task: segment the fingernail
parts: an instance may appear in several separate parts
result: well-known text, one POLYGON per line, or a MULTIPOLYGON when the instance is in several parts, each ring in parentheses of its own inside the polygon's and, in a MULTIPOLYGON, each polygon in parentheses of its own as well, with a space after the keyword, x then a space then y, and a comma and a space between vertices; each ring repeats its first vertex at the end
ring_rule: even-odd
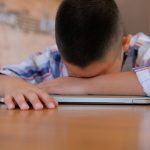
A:
POLYGON ((35 103, 35 108, 36 110, 41 109, 43 109, 43 105, 41 103, 37 103, 36 105, 35 103))
POLYGON ((30 108, 29 107, 27 104, 23 103, 21 106, 21 109, 25 110, 30 108))
POLYGON ((55 107, 54 103, 50 102, 49 104, 48 102, 48 108, 55 108, 55 107))
POLYGON ((12 104, 8 104, 8 109, 14 109, 16 107, 12 104))

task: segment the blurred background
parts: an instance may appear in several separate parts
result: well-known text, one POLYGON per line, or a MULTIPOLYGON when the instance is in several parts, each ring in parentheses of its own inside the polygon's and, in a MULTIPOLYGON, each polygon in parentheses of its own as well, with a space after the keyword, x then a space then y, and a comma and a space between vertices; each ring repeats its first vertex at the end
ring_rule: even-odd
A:
POLYGON ((55 16, 56 12, 61 0, 0 0, 0 66, 8 64, 12 64, 21 62, 24 59, 28 56, 36 51, 40 51, 47 47, 51 44, 55 43, 54 36, 55 16))
MULTIPOLYGON (((55 18, 56 12, 62 0, 0 0, 0 66, 9 64, 13 64, 21 62, 24 59, 31 54, 37 51, 40 51, 52 44, 55 44, 55 32, 54 34, 55 18)), ((150 0, 115 0, 118 4, 122 14, 127 32, 134 34, 138 32, 143 32, 150 35, 150 0)))

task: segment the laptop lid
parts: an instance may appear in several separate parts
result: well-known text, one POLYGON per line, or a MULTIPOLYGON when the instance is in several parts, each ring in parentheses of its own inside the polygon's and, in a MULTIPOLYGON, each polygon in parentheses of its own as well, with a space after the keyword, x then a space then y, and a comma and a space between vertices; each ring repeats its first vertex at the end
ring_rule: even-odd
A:
MULTIPOLYGON (((150 104, 150 98, 148 97, 129 96, 104 96, 92 95, 88 96, 86 95, 84 96, 78 95, 79 96, 75 95, 77 96, 71 95, 51 95, 51 97, 52 97, 56 100, 61 104, 61 103, 66 104, 150 104)), ((4 99, 2 98, 0 98, 0 102, 3 103, 4 103, 4 99)))
POLYGON ((76 103, 81 104, 81 103, 84 104, 150 104, 150 99, 149 97, 145 97, 129 96, 100 96, 96 95, 86 96, 81 96, 65 95, 53 95, 54 98, 60 103, 67 103, 78 104, 76 103))

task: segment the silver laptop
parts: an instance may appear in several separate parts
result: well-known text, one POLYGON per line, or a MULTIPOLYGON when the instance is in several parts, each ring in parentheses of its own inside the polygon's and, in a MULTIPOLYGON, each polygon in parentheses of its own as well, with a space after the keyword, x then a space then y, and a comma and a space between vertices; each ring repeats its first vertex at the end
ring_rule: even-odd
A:
POLYGON ((54 95, 53 97, 60 103, 71 103, 78 104, 76 103, 81 104, 81 103, 84 104, 150 104, 150 98, 148 97, 139 97, 129 96, 131 97, 127 96, 75 96, 69 95, 71 96, 54 95))
MULTIPOLYGON (((66 96, 62 95, 52 95, 50 96, 57 100, 61 105, 61 103, 64 104, 150 104, 150 98, 148 97, 143 97, 127 96, 81 96, 65 95, 66 96)), ((1 103, 4 103, 4 99, 2 97, 0 100, 1 103)))

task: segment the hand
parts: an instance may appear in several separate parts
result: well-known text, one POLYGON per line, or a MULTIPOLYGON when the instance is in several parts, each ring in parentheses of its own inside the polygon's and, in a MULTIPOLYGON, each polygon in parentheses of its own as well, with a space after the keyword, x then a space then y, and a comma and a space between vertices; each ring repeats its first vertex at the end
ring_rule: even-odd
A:
POLYGON ((57 106, 57 102, 52 98, 50 98, 48 94, 44 91, 35 86, 28 83, 18 78, 12 77, 2 76, 3 80, 5 80, 4 85, 4 92, 3 90, 4 95, 4 99, 6 106, 7 104, 8 109, 14 109, 17 103, 20 109, 24 110, 28 110, 29 108, 29 106, 27 102, 31 103, 31 104, 35 110, 38 110, 43 109, 44 105, 48 108, 54 108, 57 106))
POLYGON ((63 78, 59 78, 54 80, 48 81, 41 83, 38 85, 37 84, 38 88, 39 88, 50 94, 56 94, 69 95, 67 94, 74 95, 83 95, 88 94, 87 91, 88 93, 87 87, 88 89, 87 80, 86 82, 87 79, 78 78, 70 77, 65 77, 63 78))

